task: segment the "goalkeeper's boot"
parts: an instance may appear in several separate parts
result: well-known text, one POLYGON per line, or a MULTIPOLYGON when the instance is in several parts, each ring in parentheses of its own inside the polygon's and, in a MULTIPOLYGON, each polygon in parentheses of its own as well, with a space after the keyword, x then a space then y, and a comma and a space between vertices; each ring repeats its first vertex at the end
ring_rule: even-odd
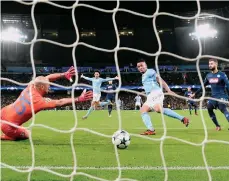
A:
POLYGON ((141 133, 141 135, 155 135, 156 133, 154 129, 154 131, 150 130, 146 130, 145 132, 141 133))
POLYGON ((83 116, 82 118, 83 120, 87 119, 88 116, 83 116))
POLYGON ((216 131, 221 131, 221 127, 219 126, 217 126, 216 129, 216 131))
POLYGON ((184 117, 181 122, 184 124, 185 124, 186 127, 190 126, 189 125, 189 119, 185 117, 184 117))

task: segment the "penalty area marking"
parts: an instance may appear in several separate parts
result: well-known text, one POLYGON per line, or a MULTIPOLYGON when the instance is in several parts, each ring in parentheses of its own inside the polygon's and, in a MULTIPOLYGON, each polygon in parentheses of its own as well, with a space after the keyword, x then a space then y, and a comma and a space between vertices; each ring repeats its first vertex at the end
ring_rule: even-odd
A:
MULTIPOLYGON (((141 167, 77 167, 78 170, 116 170, 120 169, 125 170, 164 170, 164 167, 160 166, 156 167, 158 166, 150 167, 152 166, 143 166, 141 167)), ((168 170, 206 170, 206 167, 202 166, 194 166, 190 167, 180 166, 175 166, 173 167, 167 167, 168 170)), ((73 167, 69 166, 35 166, 34 168, 35 170, 40 168, 41 169, 59 170, 73 170, 73 167)), ((229 170, 229 166, 218 166, 216 167, 212 166, 207 167, 211 170, 229 170)), ((21 169, 28 169, 31 167, 29 166, 13 166, 14 168, 21 169)), ((6 168, 8 168, 9 167, 3 166, 1 164, 1 169, 6 168)))

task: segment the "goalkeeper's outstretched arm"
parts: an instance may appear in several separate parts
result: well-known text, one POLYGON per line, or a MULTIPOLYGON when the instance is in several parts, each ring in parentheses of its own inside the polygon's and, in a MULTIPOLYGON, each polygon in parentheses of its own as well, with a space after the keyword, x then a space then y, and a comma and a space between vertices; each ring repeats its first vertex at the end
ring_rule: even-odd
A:
POLYGON ((71 99, 73 98, 65 98, 57 100, 51 100, 55 102, 55 107, 59 107, 72 104, 72 102, 76 102, 75 103, 87 101, 92 99, 93 94, 92 91, 87 91, 89 92, 84 92, 78 97, 73 100, 71 99))
POLYGON ((72 65, 69 70, 67 72, 61 73, 57 73, 51 74, 45 77, 48 79, 48 80, 52 82, 53 81, 57 80, 61 78, 65 78, 69 80, 73 80, 70 78, 76 74, 76 73, 75 69, 72 65))

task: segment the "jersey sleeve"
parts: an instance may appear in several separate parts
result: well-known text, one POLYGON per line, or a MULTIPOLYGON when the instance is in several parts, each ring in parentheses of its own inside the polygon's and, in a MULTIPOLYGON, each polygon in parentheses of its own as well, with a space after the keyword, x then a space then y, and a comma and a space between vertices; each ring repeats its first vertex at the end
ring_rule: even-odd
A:
POLYGON ((43 101, 44 107, 49 108, 55 108, 56 106, 56 101, 49 98, 43 98, 43 101))
POLYGON ((223 74, 223 80, 224 80, 227 91, 229 94, 229 81, 227 76, 224 72, 223 74))
POLYGON ((84 77, 84 79, 89 81, 93 81, 93 78, 85 77, 87 76, 82 76, 83 79, 84 77))
POLYGON ((53 108, 57 107, 56 106, 56 101, 49 98, 43 97, 41 97, 40 100, 37 100, 34 105, 35 106, 37 106, 39 110, 53 108))
MULTIPOLYGON (((204 87, 208 85, 209 83, 208 78, 207 80, 207 75, 204 81, 204 87)), ((197 94, 202 91, 202 87, 201 87, 194 93, 197 94)))
POLYGON ((155 70, 153 69, 149 69, 149 75, 156 76, 157 76, 157 74, 155 70))

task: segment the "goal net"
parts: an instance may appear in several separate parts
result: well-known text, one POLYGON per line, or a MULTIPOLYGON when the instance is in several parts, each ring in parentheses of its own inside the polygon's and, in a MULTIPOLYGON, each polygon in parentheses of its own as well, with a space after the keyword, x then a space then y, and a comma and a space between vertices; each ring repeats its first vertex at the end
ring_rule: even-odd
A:
MULTIPOLYGON (((201 9, 199 0, 196 1, 197 5, 197 13, 193 16, 186 17, 159 11, 160 5, 159 1, 156 0, 156 11, 152 14, 142 14, 126 9, 120 8, 120 2, 118 0, 115 8, 110 10, 104 9, 90 5, 81 3, 77 1, 71 6, 64 6, 57 3, 45 0, 35 1, 32 2, 16 1, 26 6, 31 6, 31 16, 35 34, 31 42, 18 42, 25 45, 31 45, 30 50, 30 54, 33 73, 33 78, 35 80, 36 74, 33 51, 35 42, 46 42, 63 47, 72 47, 72 56, 75 68, 77 64, 75 53, 77 46, 82 45, 98 51, 109 52, 114 54, 116 67, 118 76, 121 78, 118 60, 118 51, 123 50, 131 51, 150 56, 155 58, 156 66, 156 72, 160 75, 158 63, 158 59, 160 55, 168 55, 185 61, 196 62, 198 75, 201 81, 201 85, 203 89, 203 93, 201 98, 194 100, 200 103, 200 114, 204 132, 204 138, 201 143, 196 143, 175 137, 169 136, 167 134, 167 129, 163 114, 162 117, 163 133, 162 137, 158 138, 142 136, 136 134, 130 133, 133 140, 138 137, 160 143, 160 155, 163 167, 152 168, 152 169, 164 171, 164 180, 169 180, 168 169, 178 170, 182 168, 170 168, 167 166, 164 152, 164 142, 168 139, 172 139, 183 143, 202 148, 202 157, 205 165, 202 169, 206 170, 208 176, 208 180, 212 180, 211 169, 212 169, 209 165, 205 153, 205 148, 207 143, 216 143, 229 144, 229 141, 215 140, 208 139, 208 131, 206 125, 205 118, 202 111, 203 101, 206 99, 214 99, 210 97, 205 97, 205 90, 199 66, 199 62, 201 58, 215 58, 224 61, 229 62, 229 60, 221 57, 217 57, 209 55, 203 55, 201 42, 199 38, 197 38, 199 49, 198 56, 192 59, 179 56, 169 52, 162 51, 162 46, 156 24, 157 17, 162 16, 168 16, 185 20, 195 20, 195 29, 197 26, 199 16, 207 16, 205 15, 213 16, 222 20, 229 21, 229 19, 213 14, 201 13, 201 9), (114 49, 107 49, 96 47, 79 41, 79 32, 75 18, 74 13, 77 7, 84 7, 96 10, 104 13, 108 13, 112 14, 112 19, 116 35, 116 45, 114 49), (38 29, 36 24, 34 12, 35 8, 38 3, 46 3, 59 8, 68 9, 72 11, 72 19, 76 34, 76 39, 74 43, 68 45, 45 39, 38 39, 38 29), (153 27, 158 44, 158 51, 154 53, 148 53, 137 49, 120 46, 120 41, 117 24, 115 19, 117 12, 124 12, 145 18, 152 19, 153 27)), ((34 115, 31 123, 28 128, 32 131, 33 126, 39 126, 60 133, 67 133, 71 134, 70 141, 73 158, 73 165, 71 174, 64 174, 48 168, 38 167, 35 164, 35 151, 32 133, 29 139, 31 145, 32 161, 31 166, 23 169, 1 162, 1 168, 8 168, 17 172, 28 173, 28 180, 32 180, 31 175, 34 170, 39 170, 51 173, 60 177, 67 178, 74 181, 74 176, 81 175, 97 180, 106 180, 84 172, 82 172, 78 169, 76 152, 73 139, 74 133, 80 130, 104 137, 111 138, 112 135, 107 135, 90 129, 78 127, 77 112, 76 114, 74 103, 73 106, 73 111, 75 120, 74 127, 67 131, 61 130, 44 125, 39 125, 35 123, 34 115)), ((117 149, 114 145, 114 151, 116 156, 118 175, 116 180, 134 180, 129 178, 122 178, 122 171, 123 168, 120 162, 119 154, 117 149)), ((139 92, 122 89, 121 90, 122 80, 119 80, 119 85, 116 91, 116 103, 118 100, 118 94, 120 90, 137 94, 139 92)), ((84 86, 86 84, 79 84, 77 76, 76 80, 72 86, 72 98, 74 98, 74 88, 77 86, 84 86)), ((118 129, 122 129, 122 119, 119 107, 117 110, 119 122, 119 126, 118 129)), ((19 85, 26 85, 6 78, 1 78, 1 80, 9 81, 19 85)), ((184 99, 188 99, 182 96, 176 95, 177 98, 184 99)), ((218 168, 221 169, 228 169, 229 166, 218 168)), ((225 102, 222 99, 218 101, 225 102)))

